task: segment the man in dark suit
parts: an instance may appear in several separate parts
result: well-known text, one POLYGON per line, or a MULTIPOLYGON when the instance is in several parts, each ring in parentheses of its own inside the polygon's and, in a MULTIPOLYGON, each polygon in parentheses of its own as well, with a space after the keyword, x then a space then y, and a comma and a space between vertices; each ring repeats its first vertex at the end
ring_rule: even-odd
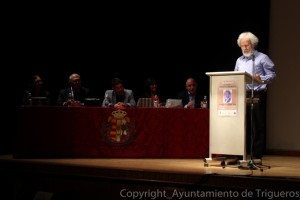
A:
POLYGON ((201 101, 203 98, 197 90, 198 90, 198 86, 197 81, 193 78, 188 78, 186 81, 185 88, 186 86, 186 90, 179 92, 178 97, 180 99, 182 99, 182 103, 184 108, 200 108, 201 106, 201 101))
POLYGON ((72 105, 84 105, 85 98, 89 97, 89 89, 82 86, 81 83, 81 78, 79 74, 74 73, 69 76, 69 83, 70 87, 60 90, 59 95, 57 101, 57 105, 69 106, 72 105))

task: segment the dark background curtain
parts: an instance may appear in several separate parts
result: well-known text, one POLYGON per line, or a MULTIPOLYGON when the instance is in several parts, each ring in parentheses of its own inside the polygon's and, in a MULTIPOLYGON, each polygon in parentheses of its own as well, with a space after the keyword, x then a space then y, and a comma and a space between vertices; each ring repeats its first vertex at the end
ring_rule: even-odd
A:
POLYGON ((103 99, 104 91, 111 88, 110 82, 113 77, 118 77, 123 80, 126 88, 133 89, 137 100, 143 91, 145 79, 152 75, 158 79, 161 92, 168 98, 176 98, 178 92, 185 88, 185 79, 191 76, 197 79, 203 93, 209 95, 209 79, 204 72, 225 71, 230 71, 234 69, 236 59, 241 55, 241 51, 236 42, 238 36, 241 32, 250 31, 257 35, 260 40, 258 50, 268 53, 269 18, 269 1, 220 1, 216 0, 192 4, 170 3, 144 4, 139 3, 135 5, 124 4, 88 6, 74 5, 63 6, 57 5, 44 5, 34 9, 28 9, 19 19, 18 27, 19 31, 17 50, 19 63, 17 77, 16 102, 19 106, 22 93, 33 74, 39 74, 43 77, 46 88, 50 90, 52 104, 56 101, 59 89, 67 87, 69 74, 76 72, 81 75, 83 85, 90 88, 93 96, 103 99))

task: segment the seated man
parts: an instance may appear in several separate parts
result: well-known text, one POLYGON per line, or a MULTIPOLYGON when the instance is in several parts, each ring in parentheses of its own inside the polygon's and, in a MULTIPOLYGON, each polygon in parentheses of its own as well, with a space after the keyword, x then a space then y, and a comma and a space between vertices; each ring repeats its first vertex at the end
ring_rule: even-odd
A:
POLYGON ((89 97, 89 89, 82 86, 81 83, 81 78, 79 74, 76 74, 74 73, 69 76, 69 83, 70 87, 60 90, 59 95, 57 101, 57 105, 67 106, 74 105, 83 105, 85 100, 85 98, 89 97))
POLYGON ((105 97, 102 103, 103 108, 104 107, 106 103, 107 99, 108 101, 108 106, 111 107, 120 108, 131 107, 135 107, 136 105, 136 103, 134 97, 133 91, 129 89, 125 89, 122 81, 118 78, 113 78, 112 81, 112 90, 106 90, 104 95, 105 97))
POLYGON ((185 85, 186 89, 178 94, 178 99, 182 99, 182 103, 184 108, 200 108, 201 106, 201 99, 203 99, 203 97, 199 94, 198 89, 198 85, 195 79, 193 78, 188 78, 185 85))

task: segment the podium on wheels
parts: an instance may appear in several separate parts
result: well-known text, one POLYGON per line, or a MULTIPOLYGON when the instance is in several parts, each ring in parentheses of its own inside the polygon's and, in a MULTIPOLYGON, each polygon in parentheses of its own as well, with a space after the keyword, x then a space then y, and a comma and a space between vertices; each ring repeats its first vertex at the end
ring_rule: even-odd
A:
POLYGON ((209 110, 209 156, 211 157, 206 159, 217 159, 221 157, 227 157, 234 156, 246 160, 246 106, 247 102, 246 95, 246 84, 257 83, 261 83, 252 77, 249 73, 240 71, 226 71, 224 72, 208 72, 205 74, 209 76, 210 87, 209 102, 210 107, 209 110))

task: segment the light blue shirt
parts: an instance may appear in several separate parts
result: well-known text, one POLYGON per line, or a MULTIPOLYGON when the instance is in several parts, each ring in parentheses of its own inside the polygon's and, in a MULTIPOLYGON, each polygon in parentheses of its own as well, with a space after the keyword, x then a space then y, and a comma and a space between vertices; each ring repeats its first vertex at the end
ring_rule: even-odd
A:
MULTIPOLYGON (((129 89, 124 89, 124 98, 123 103, 125 103, 127 107, 135 107, 136 105, 136 103, 134 97, 133 91, 129 89)), ((115 94, 114 90, 106 90, 105 92, 104 99, 102 103, 102 106, 105 107, 105 98, 106 96, 109 102, 108 106, 111 107, 113 107, 117 102, 116 94, 115 94)))
MULTIPOLYGON (((254 52, 254 70, 253 67, 253 58, 252 56, 248 57, 242 56, 237 59, 234 71, 245 71, 252 75, 255 74, 259 74, 264 84, 254 84, 254 89, 255 91, 266 90, 269 83, 276 78, 275 67, 274 63, 273 62, 266 54, 259 52, 256 49, 254 52)), ((246 86, 246 90, 251 90, 252 88, 252 84, 247 84, 246 86)))

